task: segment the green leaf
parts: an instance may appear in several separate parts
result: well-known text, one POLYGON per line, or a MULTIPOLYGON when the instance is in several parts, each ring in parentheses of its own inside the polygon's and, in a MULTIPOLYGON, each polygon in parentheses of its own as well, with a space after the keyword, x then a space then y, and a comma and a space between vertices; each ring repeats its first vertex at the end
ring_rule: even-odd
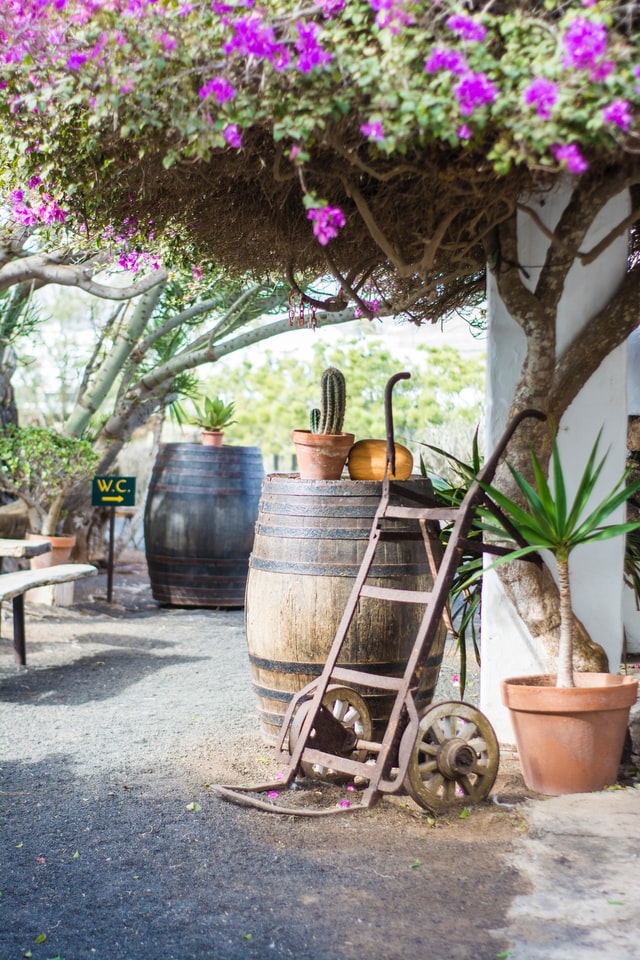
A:
POLYGON ((422 865, 422 861, 420 859, 416 859, 414 862, 409 865, 409 869, 414 869, 418 868, 422 865))
POLYGON ((465 819, 469 817, 470 815, 470 810, 468 807, 464 807, 460 813, 459 815, 459 819, 465 819))
POLYGON ((39 944, 45 942, 47 938, 46 934, 42 933, 37 935, 34 939, 34 943, 38 943, 39 944))
POLYGON ((198 802, 193 802, 187 804, 186 809, 189 811, 198 812, 201 810, 201 806, 198 802))

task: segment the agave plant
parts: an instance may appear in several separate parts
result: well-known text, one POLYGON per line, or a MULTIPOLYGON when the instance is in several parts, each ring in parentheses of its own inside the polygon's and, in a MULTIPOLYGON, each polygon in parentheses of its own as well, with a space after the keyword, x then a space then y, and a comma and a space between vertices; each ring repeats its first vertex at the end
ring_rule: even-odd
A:
POLYGON ((236 422, 233 418, 235 410, 235 402, 226 403, 219 397, 211 398, 205 397, 201 406, 194 399, 193 403, 195 414, 189 419, 192 424, 208 431, 221 431, 236 422))
MULTIPOLYGON (((486 493, 496 503, 512 526, 527 541, 528 546, 515 549, 494 562, 488 569, 543 549, 549 551, 556 559, 560 605, 560 634, 556 686, 561 687, 574 687, 573 668, 574 626, 569 569, 569 557, 578 546, 627 534, 640 528, 640 521, 603 525, 604 521, 640 489, 640 480, 627 484, 628 472, 624 473, 607 496, 587 513, 591 496, 605 464, 607 455, 598 460, 600 431, 589 456, 572 503, 568 502, 566 483, 556 437, 554 441, 549 482, 535 452, 531 450, 535 486, 531 485, 516 469, 508 465, 523 501, 518 503, 492 485, 482 485, 486 493)), ((504 541, 506 529, 494 515, 483 511, 482 530, 504 541)))

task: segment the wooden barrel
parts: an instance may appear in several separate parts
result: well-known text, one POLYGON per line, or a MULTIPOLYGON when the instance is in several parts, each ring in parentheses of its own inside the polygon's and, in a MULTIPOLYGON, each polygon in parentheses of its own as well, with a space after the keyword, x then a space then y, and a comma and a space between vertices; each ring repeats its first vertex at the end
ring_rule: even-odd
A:
MULTIPOLYGON (((270 743, 277 739, 286 708, 293 694, 321 673, 367 546, 373 518, 380 501, 382 483, 375 481, 343 481, 301 480, 296 475, 276 474, 265 477, 249 568, 245 609, 246 629, 253 685, 257 698, 262 736, 270 743)), ((424 606, 362 598, 348 632, 339 663, 382 675, 402 676, 424 612, 424 606)), ((377 586, 429 591, 432 581, 422 541, 406 539, 399 542, 380 542, 368 584, 377 586)), ((440 670, 446 632, 443 625, 431 649, 418 698, 421 706, 431 702, 440 670)), ((358 689, 368 704, 377 736, 385 731, 394 696, 382 691, 358 689)), ((430 492, 429 482, 416 477, 398 485, 430 492)), ((417 532, 417 523, 394 521, 393 531, 417 532)))
POLYGON ((146 557, 154 600, 166 605, 204 607, 243 607, 249 558, 252 547, 262 480, 264 476, 261 453, 258 447, 226 446, 214 447, 191 443, 168 443, 161 446, 152 474, 145 509, 144 524, 146 557))

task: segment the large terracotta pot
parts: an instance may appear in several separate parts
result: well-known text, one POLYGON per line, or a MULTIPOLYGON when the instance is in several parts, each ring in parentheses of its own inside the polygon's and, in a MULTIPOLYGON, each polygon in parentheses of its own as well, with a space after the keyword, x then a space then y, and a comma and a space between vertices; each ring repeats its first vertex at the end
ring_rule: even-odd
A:
POLYGON ((352 433, 330 434, 315 434, 308 430, 294 430, 291 435, 296 449, 300 478, 306 480, 337 480, 341 478, 348 454, 356 438, 352 433))
POLYGON ((546 795, 559 795, 600 790, 617 781, 628 721, 630 707, 636 702, 638 681, 630 676, 595 673, 576 673, 574 688, 556 688, 554 676, 533 676, 506 679, 502 683, 502 700, 509 710, 524 780, 529 788, 546 795))
POLYGON ((30 565, 32 569, 39 569, 69 562, 72 551, 76 543, 76 535, 71 535, 49 536, 27 533, 26 539, 50 541, 51 549, 49 552, 30 558, 30 565))

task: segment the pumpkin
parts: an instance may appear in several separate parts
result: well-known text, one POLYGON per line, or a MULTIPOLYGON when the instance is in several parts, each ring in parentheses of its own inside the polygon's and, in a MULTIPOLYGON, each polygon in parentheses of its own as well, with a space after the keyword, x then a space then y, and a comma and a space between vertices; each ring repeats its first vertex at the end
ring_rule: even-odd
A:
MULTIPOLYGON (((365 439, 357 442, 351 448, 348 459, 348 469, 351 480, 383 480, 386 463, 386 440, 365 439)), ((401 480, 408 479, 411 475, 413 467, 413 458, 411 452, 405 447, 395 442, 395 473, 390 475, 390 479, 401 480)))

